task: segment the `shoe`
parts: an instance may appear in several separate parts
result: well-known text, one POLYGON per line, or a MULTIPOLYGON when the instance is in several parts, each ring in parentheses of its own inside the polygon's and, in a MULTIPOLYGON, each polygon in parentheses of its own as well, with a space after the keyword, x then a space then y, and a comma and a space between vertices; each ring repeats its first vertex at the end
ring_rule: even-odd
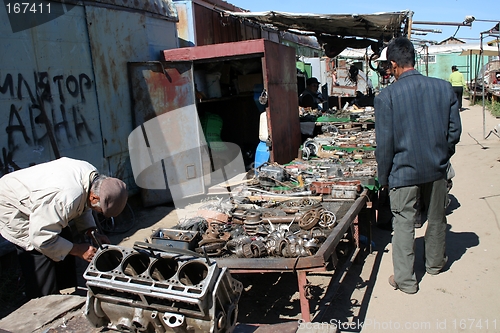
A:
POLYGON ((440 269, 436 272, 430 272, 426 269, 427 274, 434 276, 435 276, 443 272, 443 270, 445 267, 447 263, 448 259, 447 255, 446 257, 445 255, 444 262, 441 269, 440 269))
POLYGON ((394 275, 391 275, 388 281, 390 285, 395 289, 393 290, 399 290, 407 294, 414 294, 418 292, 418 286, 417 289, 414 291, 410 292, 400 289, 398 285, 397 284, 394 279, 394 275))

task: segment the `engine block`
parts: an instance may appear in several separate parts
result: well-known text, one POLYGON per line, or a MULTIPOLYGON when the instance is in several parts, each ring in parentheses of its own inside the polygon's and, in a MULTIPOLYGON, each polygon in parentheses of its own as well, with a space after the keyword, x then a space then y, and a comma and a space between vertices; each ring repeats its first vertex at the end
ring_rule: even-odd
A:
POLYGON ((242 284, 231 276, 227 268, 217 266, 216 262, 172 249, 158 250, 158 245, 147 250, 134 248, 132 249, 105 244, 96 254, 84 273, 88 290, 85 311, 88 320, 96 327, 106 326, 111 329, 126 332, 231 332, 236 325, 238 310, 238 302, 243 288, 242 284))

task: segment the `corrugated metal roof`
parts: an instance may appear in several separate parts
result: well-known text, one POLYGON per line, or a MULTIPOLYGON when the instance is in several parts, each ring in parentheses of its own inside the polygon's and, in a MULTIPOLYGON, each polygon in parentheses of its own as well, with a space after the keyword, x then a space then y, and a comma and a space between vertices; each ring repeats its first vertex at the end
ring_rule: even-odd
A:
POLYGON ((271 24, 281 29, 285 30, 294 29, 313 32, 317 35, 346 36, 369 38, 380 40, 383 38, 387 40, 394 36, 400 36, 403 32, 403 25, 407 19, 413 15, 413 11, 405 10, 406 11, 368 14, 301 14, 269 11, 267 12, 227 12, 227 14, 245 18, 265 24, 271 24))
MULTIPOLYGON (((478 44, 444 44, 440 45, 430 45, 428 48, 427 52, 430 54, 435 54, 454 53, 460 53, 464 50, 468 49, 470 47, 475 47, 480 45, 478 44)), ((421 49, 416 47, 417 51, 421 49)))
MULTIPOLYGON (((459 53, 464 56, 472 54, 476 55, 480 53, 481 47, 480 43, 469 43, 465 44, 455 44, 433 45, 429 46, 427 52, 430 54, 440 54, 459 53)), ((482 52, 484 56, 494 56, 500 53, 498 48, 493 46, 483 45, 482 48, 482 52)))
MULTIPOLYGON (((107 5, 117 6, 150 13, 155 14, 166 17, 172 19, 178 20, 177 12, 171 0, 139 0, 141 1, 133 0, 89 0, 84 2, 87 5, 92 5, 92 3, 107 5)), ((80 4, 80 1, 56 0, 52 0, 52 1, 64 3, 73 3, 80 4)))
POLYGON ((354 59, 364 59, 367 54, 368 58, 369 56, 374 53, 370 50, 366 49, 357 49, 347 48, 339 54, 339 57, 343 58, 354 59))
MULTIPOLYGON (((246 11, 245 9, 238 7, 234 5, 223 0, 204 0, 203 2, 214 5, 214 7, 217 7, 221 9, 226 10, 237 12, 241 12, 246 11)), ((194 3, 197 0, 193 0, 194 3)))

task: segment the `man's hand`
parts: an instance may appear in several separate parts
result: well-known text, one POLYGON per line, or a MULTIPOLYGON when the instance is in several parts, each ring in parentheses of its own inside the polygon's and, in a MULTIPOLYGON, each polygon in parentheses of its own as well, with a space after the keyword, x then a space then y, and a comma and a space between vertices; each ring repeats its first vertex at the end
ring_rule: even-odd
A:
POLYGON ((81 258, 87 262, 91 262, 97 251, 97 249, 93 246, 87 243, 83 243, 79 244, 73 244, 73 247, 69 253, 71 255, 81 258))
POLYGON ((109 244, 111 243, 109 239, 106 235, 98 233, 97 230, 97 228, 93 227, 95 228, 90 228, 85 232, 88 237, 94 242, 98 242, 99 243, 94 245, 99 246, 99 244, 109 244))
POLYGON ((388 185, 385 185, 381 187, 379 191, 379 201, 380 205, 381 205, 385 204, 389 197, 389 190, 388 185))
POLYGON ((94 234, 98 241, 102 244, 109 244, 111 243, 109 239, 106 235, 95 232, 94 234))

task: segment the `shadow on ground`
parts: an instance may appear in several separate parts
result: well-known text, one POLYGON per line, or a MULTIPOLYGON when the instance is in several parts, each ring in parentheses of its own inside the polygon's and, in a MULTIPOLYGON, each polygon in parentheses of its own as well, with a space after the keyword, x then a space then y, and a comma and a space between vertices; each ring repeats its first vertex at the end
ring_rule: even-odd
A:
MULTIPOLYGON (((391 230, 385 230, 373 226, 372 231, 372 239, 374 243, 372 255, 376 256, 371 261, 371 270, 368 280, 362 278, 363 267, 367 258, 367 253, 361 253, 357 260, 349 269, 339 285, 330 302, 330 305, 313 320, 316 322, 342 323, 351 322, 365 322, 368 307, 377 278, 382 278, 384 283, 389 276, 378 276, 381 262, 384 254, 388 254, 386 249, 392 238, 392 234, 391 230)), ((448 224, 446 239, 447 242, 446 253, 449 259, 443 271, 449 270, 453 263, 461 259, 468 249, 479 245, 479 238, 477 234, 473 232, 456 232, 452 230, 452 226, 448 224)), ((424 236, 416 238, 415 243, 416 250, 415 255, 415 271, 417 276, 417 280, 421 281, 425 274, 424 253, 424 236)), ((460 204, 454 196, 450 195, 451 202, 447 210, 447 215, 452 214, 454 210, 459 208, 460 204)), ((349 330, 349 332, 358 332, 361 330, 349 330)))
MULTIPOLYGON (((152 207, 143 207, 139 198, 133 197, 135 198, 129 198, 127 209, 114 220, 116 224, 114 230, 111 228, 106 228, 107 224, 103 224, 104 228, 104 232, 110 239, 112 244, 118 244, 124 240, 132 236, 140 229, 145 229, 153 226, 170 213, 175 210, 175 206, 172 204, 159 205, 152 207)), ((143 241, 142 239, 137 241, 143 241)))
MULTIPOLYGON (((298 289, 297 275, 292 273, 270 273, 260 274, 256 273, 254 274, 232 274, 233 277, 243 283, 244 290, 240 298, 238 320, 239 323, 251 323, 268 324, 283 323, 289 321, 298 321, 292 317, 300 316, 301 311, 299 298, 292 298, 298 289), (291 319, 284 319, 287 317, 291 319)), ((312 300, 310 306, 314 309, 314 300, 312 300)), ((321 294, 322 290, 316 291, 321 294)))

